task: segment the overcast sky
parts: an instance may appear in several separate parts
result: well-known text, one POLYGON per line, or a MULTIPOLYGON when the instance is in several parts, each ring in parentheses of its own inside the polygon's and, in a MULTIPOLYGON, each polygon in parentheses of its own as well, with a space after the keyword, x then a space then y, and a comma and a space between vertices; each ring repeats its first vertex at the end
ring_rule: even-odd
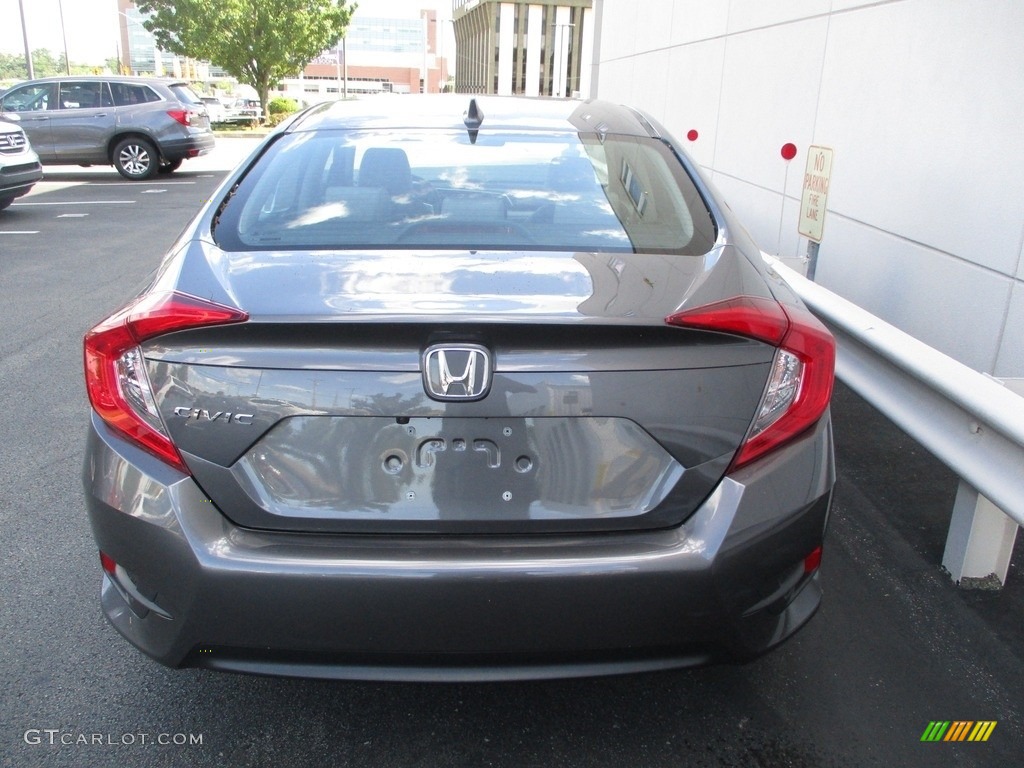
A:
MULTIPOLYGON (((62 5, 69 57, 72 63, 89 64, 101 64, 118 53, 118 25, 116 0, 33 0, 23 0, 30 49, 49 48, 56 56, 64 50, 60 22, 60 6, 62 5)), ((373 16, 416 17, 421 8, 436 8, 441 18, 451 17, 451 0, 359 0, 357 15, 373 16)), ((18 0, 0 0, 0 52, 21 54, 24 50, 18 0)))

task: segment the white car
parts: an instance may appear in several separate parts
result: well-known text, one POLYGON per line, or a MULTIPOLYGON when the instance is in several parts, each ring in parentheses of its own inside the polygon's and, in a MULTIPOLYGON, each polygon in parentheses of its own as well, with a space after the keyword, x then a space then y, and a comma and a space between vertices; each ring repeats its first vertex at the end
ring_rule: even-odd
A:
POLYGON ((227 120, 233 122, 245 123, 250 122, 258 122, 262 120, 263 112, 259 101, 255 99, 239 98, 235 102, 228 114, 227 120))
POLYGON ((28 193, 34 184, 42 178, 43 174, 39 158, 31 146, 24 132, 18 125, 6 121, 12 116, 0 114, 0 142, 0 211, 11 205, 15 199, 28 193))
POLYGON ((209 117, 211 123, 217 123, 224 122, 227 116, 228 111, 224 104, 216 97, 202 96, 200 99, 206 107, 209 117))

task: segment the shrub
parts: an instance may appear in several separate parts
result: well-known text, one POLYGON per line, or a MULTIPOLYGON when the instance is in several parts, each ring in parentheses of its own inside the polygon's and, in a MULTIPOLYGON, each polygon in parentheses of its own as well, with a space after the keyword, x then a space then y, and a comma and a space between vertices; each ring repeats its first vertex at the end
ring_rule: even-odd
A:
POLYGON ((299 106, 295 100, 285 97, 274 97, 269 103, 268 107, 270 115, 287 115, 296 112, 299 106))

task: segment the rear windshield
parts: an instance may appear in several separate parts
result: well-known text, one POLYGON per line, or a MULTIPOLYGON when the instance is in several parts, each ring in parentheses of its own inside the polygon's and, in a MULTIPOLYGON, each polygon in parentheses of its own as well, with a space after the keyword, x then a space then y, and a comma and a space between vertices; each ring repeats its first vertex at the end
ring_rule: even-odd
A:
POLYGON ((716 225, 697 189, 672 151, 660 141, 632 136, 529 132, 480 134, 474 145, 464 131, 324 131, 286 135, 269 148, 240 183, 218 217, 213 235, 225 250, 278 249, 370 249, 389 248, 639 251, 694 255, 706 253, 716 240, 716 225))
POLYGON ((202 104, 200 97, 186 84, 174 84, 169 86, 170 91, 174 94, 177 99, 184 104, 202 104))

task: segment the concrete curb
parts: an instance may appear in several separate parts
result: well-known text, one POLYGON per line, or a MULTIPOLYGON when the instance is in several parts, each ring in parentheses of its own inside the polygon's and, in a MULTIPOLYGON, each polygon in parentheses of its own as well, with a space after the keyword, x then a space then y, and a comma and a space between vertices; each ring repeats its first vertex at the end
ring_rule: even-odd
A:
POLYGON ((262 138, 269 134, 272 130, 271 128, 259 128, 248 130, 233 130, 221 131, 215 130, 214 135, 215 139, 226 138, 262 138))

